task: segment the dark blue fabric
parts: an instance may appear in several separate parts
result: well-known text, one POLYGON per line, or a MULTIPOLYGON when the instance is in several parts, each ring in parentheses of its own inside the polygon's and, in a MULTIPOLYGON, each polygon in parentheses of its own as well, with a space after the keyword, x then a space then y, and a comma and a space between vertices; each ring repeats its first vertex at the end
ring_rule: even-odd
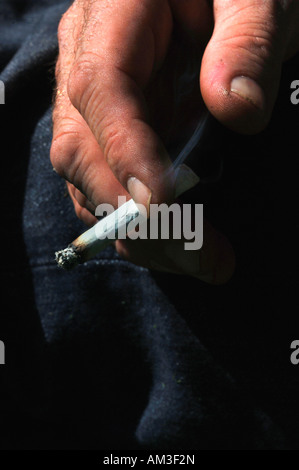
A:
POLYGON ((298 229, 297 214, 298 186, 294 152, 299 121, 297 108, 290 104, 289 88, 299 61, 297 57, 284 67, 279 97, 273 118, 267 130, 257 137, 241 137, 219 128, 210 149, 211 157, 224 156, 225 168, 221 182, 196 188, 185 197, 204 203, 205 215, 227 234, 235 246, 238 264, 234 278, 225 287, 208 286, 194 279, 151 272, 122 261, 110 247, 93 260, 71 272, 59 271, 53 259, 55 251, 64 247, 85 229, 75 215, 63 181, 53 172, 49 159, 51 136, 51 100, 57 45, 56 32, 59 19, 70 3, 66 1, 2 1, 0 10, 1 78, 6 86, 6 104, 1 106, 2 190, 1 207, 4 241, 2 245, 0 338, 6 346, 6 366, 0 366, 1 382, 0 394, 1 444, 2 449, 194 449, 298 449, 298 414, 299 368, 290 363, 290 342, 298 337, 297 287, 298 279, 298 229))

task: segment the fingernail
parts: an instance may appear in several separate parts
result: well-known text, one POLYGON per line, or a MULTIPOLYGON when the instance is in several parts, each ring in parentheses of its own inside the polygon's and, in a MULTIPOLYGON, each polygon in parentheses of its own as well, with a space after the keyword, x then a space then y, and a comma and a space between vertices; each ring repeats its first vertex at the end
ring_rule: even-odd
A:
POLYGON ((262 110, 264 109, 265 101, 264 93, 260 86, 253 80, 247 77, 243 76, 239 76, 234 78, 231 83, 231 92, 236 94, 245 99, 258 108, 262 110))
POLYGON ((145 206, 147 211, 147 214, 149 214, 149 208, 152 194, 149 188, 146 186, 140 181, 135 177, 130 177, 127 183, 127 188, 134 201, 138 204, 141 204, 145 206))

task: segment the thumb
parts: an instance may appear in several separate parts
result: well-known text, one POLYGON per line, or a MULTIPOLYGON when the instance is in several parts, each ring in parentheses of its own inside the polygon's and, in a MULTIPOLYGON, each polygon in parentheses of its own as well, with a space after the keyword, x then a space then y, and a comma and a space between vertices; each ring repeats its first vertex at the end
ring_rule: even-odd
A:
POLYGON ((286 23, 289 16, 288 5, 292 2, 273 0, 241 0, 237 2, 233 0, 214 0, 215 29, 211 39, 207 47, 203 58, 200 81, 203 99, 211 112, 220 122, 235 131, 248 134, 252 134, 261 131, 268 124, 276 97, 280 78, 281 66, 285 53, 288 38, 286 23))

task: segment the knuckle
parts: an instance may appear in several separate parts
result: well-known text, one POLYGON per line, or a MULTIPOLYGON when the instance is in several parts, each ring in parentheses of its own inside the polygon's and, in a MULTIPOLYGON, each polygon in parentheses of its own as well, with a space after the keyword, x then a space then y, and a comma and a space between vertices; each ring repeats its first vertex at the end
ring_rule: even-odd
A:
POLYGON ((125 165, 123 164, 124 158, 124 154, 128 145, 128 135, 121 131, 121 126, 117 126, 115 122, 113 125, 106 127, 102 135, 104 143, 104 153, 106 160, 108 164, 111 169, 116 175, 119 180, 125 180, 125 165))
POLYGON ((93 214, 91 214, 88 210, 88 209, 83 206, 75 199, 73 201, 74 209, 76 216, 87 225, 93 225, 96 220, 94 222, 93 218, 93 214))
POLYGON ((75 188, 76 189, 74 185, 68 182, 66 182, 66 184, 69 195, 73 202, 75 192, 75 188))
POLYGON ((56 81, 58 81, 60 76, 61 70, 61 58, 59 54, 58 56, 55 67, 55 73, 56 81))
POLYGON ((85 211, 83 207, 76 201, 75 203, 74 201, 74 207, 76 215, 80 220, 84 221, 84 213, 85 211))
POLYGON ((235 53, 244 55, 245 52, 247 58, 256 63, 262 65, 270 60, 275 55, 273 50, 277 49, 277 42, 275 39, 275 35, 271 32, 261 28, 259 24, 251 24, 250 26, 246 24, 246 29, 243 30, 240 28, 237 34, 229 33, 223 37, 220 42, 221 47, 225 47, 229 46, 235 53))
POLYGON ((63 42, 67 33, 67 32, 68 13, 69 12, 65 12, 59 22, 58 27, 57 34, 59 43, 63 42))
POLYGON ((58 27, 58 43, 63 42, 68 39, 69 35, 73 33, 76 23, 81 23, 80 18, 80 9, 77 0, 75 0, 62 16, 59 22, 58 27))
POLYGON ((73 65, 69 76, 67 89, 69 98, 74 106, 83 114, 87 106, 91 99, 97 80, 95 80, 96 71, 97 67, 96 63, 93 57, 90 57, 90 54, 84 53, 75 61, 73 65))
POLYGON ((78 167, 80 160, 78 156, 80 152, 80 140, 79 133, 73 130, 63 129, 59 134, 54 137, 51 145, 50 154, 50 159, 53 166, 56 172, 61 176, 69 181, 74 182, 76 175, 78 171, 78 167))

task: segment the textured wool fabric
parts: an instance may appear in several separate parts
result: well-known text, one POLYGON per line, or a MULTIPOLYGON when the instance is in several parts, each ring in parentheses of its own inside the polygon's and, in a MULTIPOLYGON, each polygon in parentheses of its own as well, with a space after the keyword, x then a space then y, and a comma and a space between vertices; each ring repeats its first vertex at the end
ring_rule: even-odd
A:
POLYGON ((297 295, 298 275, 298 191, 295 150, 299 123, 299 110, 289 102, 290 86, 299 63, 298 56, 284 67, 278 100, 272 120, 266 131, 256 137, 243 137, 217 127, 206 158, 224 160, 224 171, 220 181, 195 188, 186 195, 186 199, 204 203, 205 215, 230 238, 236 250, 237 266, 235 275, 226 286, 215 287, 187 277, 152 272, 122 261, 111 246, 94 259, 70 272, 60 271, 54 260, 54 252, 64 247, 86 229, 76 217, 63 180, 53 171, 49 158, 51 139, 51 107, 54 67, 57 54, 57 25, 62 14, 71 2, 60 0, 2 0, 0 8, 0 79, 5 83, 6 103, 0 106, 1 117, 2 189, 1 208, 4 239, 1 269, 1 300, 0 339, 5 343, 6 364, 0 367, 0 382, 1 449, 299 449, 299 367, 290 363, 290 343, 299 336, 297 295))

